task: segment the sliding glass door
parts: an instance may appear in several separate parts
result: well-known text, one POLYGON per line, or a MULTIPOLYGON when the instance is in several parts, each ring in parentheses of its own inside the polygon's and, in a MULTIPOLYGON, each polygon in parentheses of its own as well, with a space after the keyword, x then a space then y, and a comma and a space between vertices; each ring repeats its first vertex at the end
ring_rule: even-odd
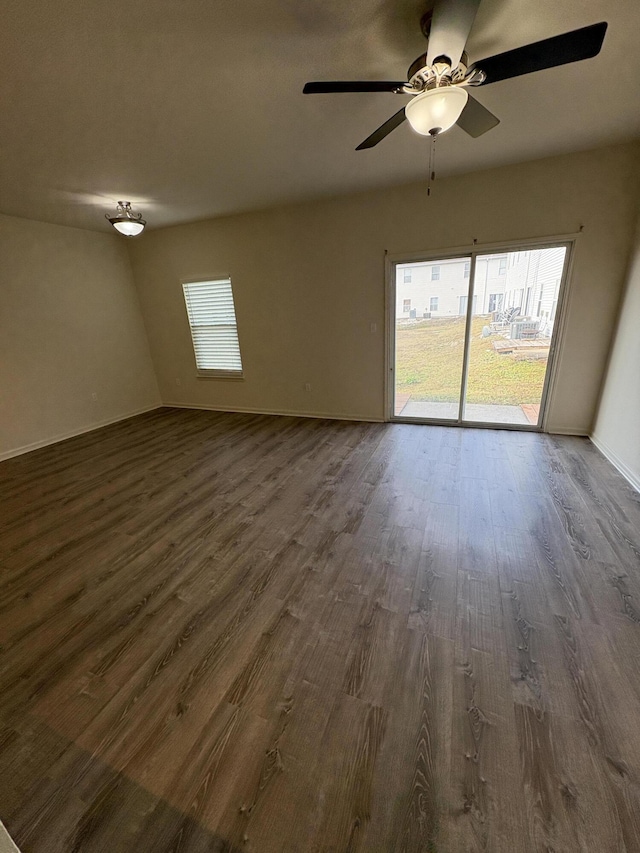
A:
POLYGON ((395 391, 394 414, 406 418, 458 421, 460 412, 471 261, 471 255, 455 258, 443 258, 433 262, 418 262, 396 265, 395 332, 395 391))
POLYGON ((567 263, 567 244, 504 250, 417 261, 397 262, 393 265, 392 334, 393 417, 404 420, 537 427, 541 424, 554 331, 567 263))

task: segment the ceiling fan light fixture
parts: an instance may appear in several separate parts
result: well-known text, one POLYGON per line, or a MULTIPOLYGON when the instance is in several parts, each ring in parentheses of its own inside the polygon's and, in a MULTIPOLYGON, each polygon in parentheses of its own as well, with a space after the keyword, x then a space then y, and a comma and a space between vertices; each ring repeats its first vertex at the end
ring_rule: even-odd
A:
POLYGON ((140 213, 134 213, 131 207, 131 203, 127 201, 117 201, 117 216, 111 217, 105 213, 105 217, 110 222, 119 233, 125 236, 130 237, 138 236, 145 228, 146 222, 140 213))
POLYGON ((456 86, 444 86, 425 91, 415 96, 407 105, 405 109, 406 117, 413 129, 421 135, 433 135, 445 132, 456 123, 466 105, 468 98, 468 92, 463 88, 456 86))

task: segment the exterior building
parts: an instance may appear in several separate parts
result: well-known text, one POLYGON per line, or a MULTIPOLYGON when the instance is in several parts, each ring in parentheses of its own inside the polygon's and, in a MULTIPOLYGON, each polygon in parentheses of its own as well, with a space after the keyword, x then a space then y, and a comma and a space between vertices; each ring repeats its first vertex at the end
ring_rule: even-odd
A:
MULTIPOLYGON (((550 249, 539 249, 481 256, 477 257, 472 313, 487 316, 505 309, 518 308, 520 317, 538 321, 541 335, 550 335, 555 317, 565 252, 564 246, 550 249)), ((470 275, 470 261, 462 258, 440 260, 396 265, 396 317, 398 321, 434 319, 466 315, 470 275)))

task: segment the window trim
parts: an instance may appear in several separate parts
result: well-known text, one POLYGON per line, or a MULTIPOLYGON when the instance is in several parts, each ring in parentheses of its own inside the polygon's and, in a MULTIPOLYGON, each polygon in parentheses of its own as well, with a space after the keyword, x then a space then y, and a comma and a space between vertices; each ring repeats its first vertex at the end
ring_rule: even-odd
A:
POLYGON ((244 367, 241 350, 238 322, 231 274, 223 274, 196 278, 180 278, 191 345, 196 371, 196 378, 205 380, 218 379, 235 381, 244 379, 244 367), (238 370, 219 368, 198 368, 193 332, 187 299, 186 286, 228 281, 230 285, 235 324, 219 324, 220 327, 235 328, 239 354, 242 367, 238 370))

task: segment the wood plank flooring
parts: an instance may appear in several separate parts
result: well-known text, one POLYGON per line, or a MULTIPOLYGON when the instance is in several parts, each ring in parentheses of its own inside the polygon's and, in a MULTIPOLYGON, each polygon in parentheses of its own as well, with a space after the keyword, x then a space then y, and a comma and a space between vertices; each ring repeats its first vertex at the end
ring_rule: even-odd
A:
POLYGON ((0 464, 0 816, 24 853, 201 853, 208 851, 263 853, 426 853, 639 852, 640 848, 640 498, 587 440, 518 432, 336 422, 162 409, 0 464))

